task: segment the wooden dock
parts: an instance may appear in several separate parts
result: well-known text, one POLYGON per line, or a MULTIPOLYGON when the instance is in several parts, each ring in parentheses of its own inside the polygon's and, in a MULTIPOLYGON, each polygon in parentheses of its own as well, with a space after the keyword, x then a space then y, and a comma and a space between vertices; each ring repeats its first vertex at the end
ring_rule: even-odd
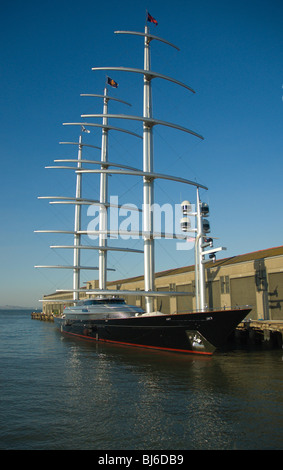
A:
POLYGON ((266 349, 279 349, 283 348, 283 320, 251 320, 246 322, 241 322, 236 329, 234 333, 234 340, 237 345, 244 345, 249 346, 262 347, 266 349))
POLYGON ((52 313, 51 314, 47 314, 40 312, 32 312, 31 314, 31 318, 33 319, 37 319, 37 320, 53 322, 54 321, 54 317, 52 313))

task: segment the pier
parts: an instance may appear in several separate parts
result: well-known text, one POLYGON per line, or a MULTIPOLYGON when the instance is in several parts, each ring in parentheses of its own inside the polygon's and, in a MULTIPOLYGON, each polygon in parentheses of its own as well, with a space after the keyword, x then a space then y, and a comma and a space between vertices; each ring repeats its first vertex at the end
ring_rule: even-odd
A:
POLYGON ((244 321, 239 324, 232 336, 232 339, 237 346, 257 347, 267 349, 278 349, 283 348, 283 320, 250 320, 248 321, 244 321))
POLYGON ((31 318, 33 319, 37 319, 37 320, 53 322, 54 321, 54 317, 53 313, 34 312, 33 312, 31 314, 31 318))

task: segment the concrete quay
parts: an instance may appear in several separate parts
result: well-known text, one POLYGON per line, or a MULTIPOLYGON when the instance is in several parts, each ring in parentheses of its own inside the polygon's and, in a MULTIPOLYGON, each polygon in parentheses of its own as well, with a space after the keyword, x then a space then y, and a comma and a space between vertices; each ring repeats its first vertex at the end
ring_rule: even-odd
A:
POLYGON ((250 320, 248 321, 244 321, 239 324, 230 339, 232 339, 238 347, 241 346, 256 347, 266 349, 279 349, 283 348, 283 320, 250 320))

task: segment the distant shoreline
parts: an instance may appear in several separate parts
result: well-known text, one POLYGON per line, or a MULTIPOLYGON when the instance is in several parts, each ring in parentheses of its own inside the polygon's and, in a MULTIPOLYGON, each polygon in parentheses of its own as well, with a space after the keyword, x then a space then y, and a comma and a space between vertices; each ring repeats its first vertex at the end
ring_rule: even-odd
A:
POLYGON ((37 308, 31 307, 15 306, 5 305, 7 306, 0 306, 0 310, 32 310, 30 311, 40 310, 37 308))

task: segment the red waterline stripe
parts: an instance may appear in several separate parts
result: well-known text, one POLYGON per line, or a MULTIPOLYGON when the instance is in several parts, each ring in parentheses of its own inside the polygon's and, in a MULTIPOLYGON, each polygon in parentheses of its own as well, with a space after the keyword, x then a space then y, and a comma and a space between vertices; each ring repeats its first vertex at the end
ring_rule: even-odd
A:
POLYGON ((99 342, 105 342, 109 343, 118 344, 129 346, 145 348, 149 349, 153 349, 169 351, 174 352, 181 352, 189 354, 197 354, 208 355, 212 355, 212 352, 207 352, 188 350, 170 348, 160 347, 151 346, 132 343, 123 342, 104 339, 96 339, 88 336, 80 335, 75 333, 67 332, 63 331, 64 334, 76 336, 84 339, 91 340, 99 342))

